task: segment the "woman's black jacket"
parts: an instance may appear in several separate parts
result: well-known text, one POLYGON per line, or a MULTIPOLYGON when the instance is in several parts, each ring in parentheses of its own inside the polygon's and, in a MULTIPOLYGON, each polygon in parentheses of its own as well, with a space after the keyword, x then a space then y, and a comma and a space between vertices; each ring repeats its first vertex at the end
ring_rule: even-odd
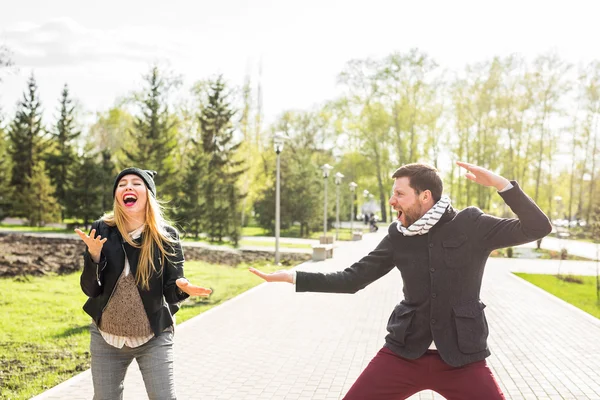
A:
MULTIPOLYGON (((108 239, 103 245, 100 262, 94 263, 86 247, 84 254, 84 267, 80 281, 82 290, 89 298, 83 307, 84 311, 92 317, 98 326, 99 325, 102 314, 115 288, 117 282, 124 268, 126 253, 130 264, 131 272, 135 276, 140 250, 125 242, 116 226, 110 227, 104 221, 100 220, 92 223, 92 229, 96 229, 96 234, 108 239)), ((170 226, 167 230, 177 242, 174 246, 168 243, 164 244, 166 251, 175 255, 166 257, 164 265, 157 245, 154 250, 154 265, 160 268, 161 273, 153 272, 149 280, 149 290, 144 290, 138 286, 138 290, 153 332, 157 336, 168 327, 173 324, 173 316, 179 308, 178 303, 190 296, 178 290, 175 281, 183 276, 183 270, 184 258, 177 231, 170 226)))

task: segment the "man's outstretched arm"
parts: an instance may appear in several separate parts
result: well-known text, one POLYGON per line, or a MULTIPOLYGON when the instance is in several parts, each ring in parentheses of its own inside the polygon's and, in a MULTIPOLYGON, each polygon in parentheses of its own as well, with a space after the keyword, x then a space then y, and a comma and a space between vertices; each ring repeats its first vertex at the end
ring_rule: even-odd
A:
POLYGON ((393 255, 391 243, 389 236, 386 236, 378 246, 378 247, 360 260, 342 271, 327 273, 320 273, 300 271, 288 271, 284 270, 275 272, 270 274, 266 274, 254 268, 250 268, 250 271, 268 282, 284 282, 296 284, 296 291, 303 292, 355 293, 386 274, 394 268, 393 255))

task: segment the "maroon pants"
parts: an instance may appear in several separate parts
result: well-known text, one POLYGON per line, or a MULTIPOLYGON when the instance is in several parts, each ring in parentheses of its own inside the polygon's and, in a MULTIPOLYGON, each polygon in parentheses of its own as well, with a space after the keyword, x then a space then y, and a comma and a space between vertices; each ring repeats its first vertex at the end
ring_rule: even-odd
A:
POLYGON ((429 389, 435 391, 449 400, 472 400, 476 399, 495 400, 506 399, 487 365, 485 360, 480 361, 460 367, 451 367, 442 360, 437 351, 431 350, 416 360, 410 360, 401 357, 384 347, 377 354, 362 373, 346 395, 343 400, 398 400, 405 399, 418 392, 429 389))

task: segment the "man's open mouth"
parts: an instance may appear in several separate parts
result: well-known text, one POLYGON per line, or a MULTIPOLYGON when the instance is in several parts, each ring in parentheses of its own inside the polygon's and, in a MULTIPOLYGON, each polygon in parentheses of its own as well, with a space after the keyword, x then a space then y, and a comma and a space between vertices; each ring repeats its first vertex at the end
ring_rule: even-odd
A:
POLYGON ((123 196, 123 200, 124 204, 126 207, 130 207, 134 205, 137 201, 137 196, 131 193, 128 193, 123 196))

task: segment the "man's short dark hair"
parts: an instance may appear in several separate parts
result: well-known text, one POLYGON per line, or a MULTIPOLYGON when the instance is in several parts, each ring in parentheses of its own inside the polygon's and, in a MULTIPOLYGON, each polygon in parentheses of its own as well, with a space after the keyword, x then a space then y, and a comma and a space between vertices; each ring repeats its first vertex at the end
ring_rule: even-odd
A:
POLYGON ((426 190, 430 190, 435 201, 436 202, 440 200, 443 192, 443 183, 436 168, 427 164, 417 163, 413 163, 411 164, 407 164, 397 169, 392 176, 393 179, 404 177, 408 177, 410 187, 418 194, 426 190))

